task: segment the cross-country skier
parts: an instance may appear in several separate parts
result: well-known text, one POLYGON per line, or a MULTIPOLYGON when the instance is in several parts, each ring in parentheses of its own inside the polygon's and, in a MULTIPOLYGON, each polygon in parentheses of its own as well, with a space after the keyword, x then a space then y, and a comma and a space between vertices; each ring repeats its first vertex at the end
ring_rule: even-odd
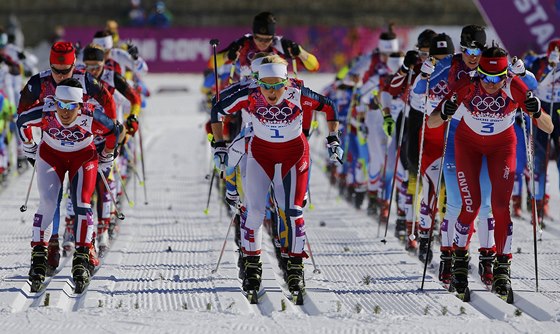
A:
POLYGON ((512 174, 515 170, 516 137, 513 125, 516 109, 520 107, 531 116, 538 127, 547 133, 551 133, 553 129, 551 117, 542 109, 540 100, 528 93, 527 87, 519 77, 508 77, 508 63, 507 53, 499 47, 492 47, 482 52, 477 69, 479 75, 475 77, 465 76, 453 85, 445 100, 444 98, 428 119, 428 126, 433 127, 439 126, 452 117, 461 105, 462 109, 462 116, 455 133, 455 145, 456 168, 462 201, 462 205, 457 224, 453 247, 453 266, 452 287, 459 293, 465 293, 468 287, 469 242, 473 231, 472 226, 481 206, 481 194, 480 173, 483 157, 486 157, 490 181, 494 190, 491 195, 493 212, 495 219, 494 235, 496 243, 496 260, 493 266, 493 289, 501 296, 508 296, 511 292, 510 267, 513 224, 510 217, 509 206, 514 179, 512 174))
POLYGON ((88 284, 93 269, 99 262, 91 256, 93 232, 93 215, 90 202, 94 190, 98 167, 103 170, 111 167, 117 136, 115 123, 99 109, 94 109, 92 105, 83 103, 84 91, 78 79, 69 78, 58 82, 54 96, 44 98, 44 102, 20 114, 17 122, 19 133, 24 144, 24 149, 27 157, 35 161, 40 200, 38 209, 34 217, 32 240, 32 262, 29 276, 37 291, 45 277, 47 268, 47 243, 43 234, 52 221, 59 202, 58 199, 66 171, 71 181, 74 210, 76 214, 76 246, 72 266, 72 275, 78 292, 88 284), (38 146, 32 136, 28 136, 25 130, 33 127, 40 127, 44 136, 38 146), (95 135, 104 136, 106 140, 103 150, 98 154, 92 140, 95 135))
POLYGON ((250 139, 247 159, 246 194, 248 217, 242 228, 241 242, 244 255, 245 278, 243 284, 243 290, 255 293, 260 287, 262 268, 260 260, 262 233, 262 224, 265 213, 267 193, 275 174, 275 166, 281 163, 281 175, 285 196, 276 200, 284 202, 290 242, 287 283, 290 291, 295 295, 300 294, 304 288, 303 271, 303 258, 307 256, 304 250, 305 244, 305 231, 302 207, 304 196, 307 188, 309 160, 309 147, 306 139, 302 132, 302 121, 304 110, 318 110, 326 113, 330 133, 327 139, 329 151, 333 159, 342 159, 342 151, 338 137, 337 109, 329 99, 310 90, 293 79, 288 79, 287 62, 278 56, 271 56, 264 59, 258 70, 258 87, 247 87, 218 102, 212 109, 212 128, 215 140, 214 157, 217 167, 222 168, 227 163, 228 157, 226 145, 222 138, 222 123, 218 121, 218 114, 226 115, 237 112, 244 108, 248 111, 253 127, 254 134, 250 139))

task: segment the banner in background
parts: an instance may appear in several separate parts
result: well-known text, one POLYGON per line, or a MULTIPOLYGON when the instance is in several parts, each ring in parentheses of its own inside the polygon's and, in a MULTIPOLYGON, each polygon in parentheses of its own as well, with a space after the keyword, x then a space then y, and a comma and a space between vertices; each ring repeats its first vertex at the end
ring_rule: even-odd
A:
POLYGON ((520 56, 528 50, 532 50, 538 53, 545 53, 550 40, 560 38, 560 0, 513 0, 507 1, 485 0, 474 0, 485 19, 488 24, 493 26, 504 46, 510 54, 520 56))
MULTIPOLYGON (((250 32, 250 28, 234 27, 219 27, 197 28, 185 27, 181 28, 158 29, 142 28, 119 28, 121 42, 131 41, 138 46, 141 55, 148 63, 150 72, 203 72, 212 56, 212 49, 209 43, 210 39, 217 38, 221 41, 217 51, 225 48, 233 41, 250 32)), ((375 29, 363 27, 352 28, 336 27, 297 27, 293 28, 278 29, 278 34, 299 43, 306 50, 314 54, 320 62, 322 72, 334 72, 360 53, 372 50, 377 44, 382 28, 375 29)), ((97 28, 66 27, 65 39, 72 42, 79 42, 83 46, 90 43, 97 28)), ((401 45, 405 46, 409 44, 408 36, 409 28, 400 28, 395 30, 401 45)))

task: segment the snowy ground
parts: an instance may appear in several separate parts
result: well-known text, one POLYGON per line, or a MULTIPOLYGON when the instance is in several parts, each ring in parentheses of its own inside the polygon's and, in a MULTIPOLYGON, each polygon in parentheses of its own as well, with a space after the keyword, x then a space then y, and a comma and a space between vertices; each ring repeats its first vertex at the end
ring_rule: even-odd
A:
MULTIPOLYGON (((324 132, 313 139, 315 162, 313 166, 311 187, 314 209, 306 212, 307 231, 317 265, 322 272, 314 275, 310 259, 306 263, 306 281, 308 292, 304 306, 296 306, 285 300, 282 283, 269 242, 265 243, 267 253, 263 256, 265 297, 259 305, 249 305, 240 292, 232 234, 219 273, 212 275, 230 219, 218 205, 217 195, 213 195, 209 215, 203 213, 207 197, 210 154, 202 126, 207 116, 198 111, 200 75, 151 75, 146 79, 153 94, 143 120, 144 128, 149 205, 143 205, 142 187, 128 189, 137 204, 135 208, 125 210, 126 217, 118 237, 86 292, 80 296, 73 295, 69 259, 62 259, 62 270, 50 281, 45 292, 40 294, 30 293, 26 279, 30 260, 31 221, 38 202, 37 190, 32 191, 28 211, 23 214, 18 211, 24 200, 31 171, 13 179, 0 195, 0 333, 27 333, 33 330, 122 333, 258 333, 351 333, 366 332, 411 333, 415 332, 446 333, 472 332, 481 333, 560 333, 560 229, 558 225, 558 191, 555 186, 551 208, 556 220, 549 222, 538 247, 540 293, 535 293, 532 231, 528 219, 515 221, 514 244, 515 253, 512 268, 513 287, 516 292, 516 303, 510 306, 484 289, 476 277, 476 255, 472 262, 471 286, 474 291, 471 303, 464 303, 444 290, 437 280, 437 263, 429 270, 424 291, 419 291, 423 266, 415 257, 409 255, 393 234, 394 226, 390 223, 387 244, 380 243, 384 230, 379 235, 377 222, 338 198, 336 189, 330 189, 319 158, 324 132), (160 87, 189 89, 187 93, 179 91, 157 93, 160 87)), ((332 75, 307 76, 309 86, 318 90, 325 85, 332 75)), ((556 171, 552 168, 553 186, 558 184, 556 171)))

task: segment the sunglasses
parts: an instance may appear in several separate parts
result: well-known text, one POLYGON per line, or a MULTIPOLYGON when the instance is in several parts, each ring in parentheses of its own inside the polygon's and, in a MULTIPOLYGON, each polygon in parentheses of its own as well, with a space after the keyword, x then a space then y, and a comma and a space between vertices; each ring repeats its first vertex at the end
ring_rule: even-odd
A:
POLYGON ((479 75, 481 79, 484 83, 489 83, 496 84, 500 82, 506 78, 507 74, 499 75, 488 75, 480 73, 479 74, 479 75))
POLYGON ((103 65, 96 64, 94 65, 86 65, 86 70, 96 70, 103 67, 103 65))
POLYGON ((57 106, 61 109, 70 110, 70 111, 74 110, 79 107, 80 103, 78 102, 65 102, 58 100, 56 100, 57 106))
POLYGON ((258 86, 261 87, 266 90, 275 89, 273 90, 278 90, 286 86, 288 82, 288 80, 287 79, 277 83, 271 84, 266 83, 260 80, 257 81, 258 86))
POLYGON ((462 52, 466 53, 469 56, 480 56, 482 52, 483 51, 479 48, 471 48, 461 47, 462 52))
POLYGON ((253 36, 254 40, 258 41, 256 42, 267 43, 272 42, 273 38, 275 37, 271 36, 273 37, 265 37, 267 38, 261 37, 253 36))
POLYGON ((418 51, 419 56, 423 58, 425 58, 429 57, 429 52, 427 51, 418 51))
POLYGON ((57 69, 51 65, 51 70, 56 74, 64 75, 70 73, 72 70, 74 66, 73 64, 70 68, 61 70, 62 69, 57 69))

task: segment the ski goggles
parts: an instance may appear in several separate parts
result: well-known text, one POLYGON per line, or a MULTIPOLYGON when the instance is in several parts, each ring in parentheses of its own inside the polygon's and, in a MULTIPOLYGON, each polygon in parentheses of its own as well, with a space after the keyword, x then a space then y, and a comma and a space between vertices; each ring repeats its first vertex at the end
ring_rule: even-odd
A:
POLYGON ((480 56, 482 52, 483 51, 479 48, 471 48, 461 47, 461 51, 465 53, 469 56, 480 56))
POLYGON ((263 37, 253 36, 254 40, 261 43, 269 43, 273 41, 274 36, 268 37, 263 37))
POLYGON ((507 69, 506 71, 499 74, 494 75, 490 75, 486 73, 485 74, 482 70, 478 69, 479 76, 481 80, 485 83, 497 84, 507 78, 507 69))
POLYGON ((81 102, 64 102, 59 100, 55 100, 58 107, 58 108, 66 110, 70 110, 70 111, 74 110, 79 107, 80 103, 81 102))
POLYGON ((93 65, 86 65, 86 70, 97 70, 103 67, 103 65, 95 64, 93 65))
POLYGON ((286 79, 282 81, 277 83, 271 84, 266 83, 260 80, 257 81, 258 86, 266 90, 271 90, 269 89, 278 90, 286 86, 288 82, 288 80, 286 79))
POLYGON ((51 69, 53 73, 61 75, 65 75, 71 72, 74 66, 74 64, 67 69, 56 69, 55 67, 51 66, 51 69))

